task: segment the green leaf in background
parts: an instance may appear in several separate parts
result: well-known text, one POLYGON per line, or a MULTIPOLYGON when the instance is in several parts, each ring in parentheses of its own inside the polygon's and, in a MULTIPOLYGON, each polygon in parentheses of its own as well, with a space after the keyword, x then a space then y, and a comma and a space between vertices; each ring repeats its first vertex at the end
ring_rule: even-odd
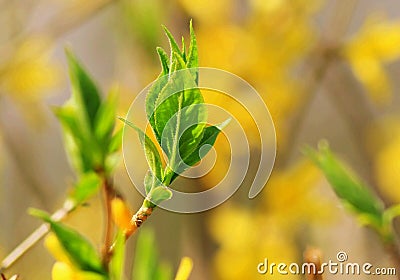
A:
POLYGON ((110 140, 110 142, 108 152, 110 154, 114 153, 120 150, 120 149, 122 145, 123 133, 123 129, 118 129, 113 135, 110 140))
POLYGON ((72 165, 78 171, 83 173, 91 170, 93 154, 92 156, 93 151, 90 146, 87 145, 90 143, 90 134, 82 128, 78 119, 75 108, 70 105, 67 105, 61 108, 55 108, 54 110, 55 114, 58 118, 62 126, 64 134, 64 140, 67 152, 72 165))
MULTIPOLYGON (((101 102, 101 104, 95 118, 94 135, 97 140, 102 148, 106 149, 109 147, 116 120, 117 97, 119 89, 115 86, 109 93, 105 100, 101 102)), ((109 151, 105 150, 104 149, 103 153, 105 154, 109 151)))
POLYGON ((101 260, 92 244, 84 237, 74 230, 66 226, 59 222, 54 221, 46 212, 36 209, 29 209, 30 215, 37 217, 50 224, 51 229, 55 234, 68 255, 71 261, 79 268, 84 271, 89 271, 98 273, 102 275, 106 275, 106 272, 103 267, 101 260))
POLYGON ((63 106, 54 110, 56 115, 62 124, 68 155, 75 169, 79 174, 83 174, 87 172, 98 171, 110 172, 115 165, 115 158, 111 156, 120 148, 122 141, 120 137, 116 139, 113 133, 116 119, 117 97, 117 88, 113 88, 106 99, 102 100, 100 92, 95 83, 71 51, 66 50, 67 57, 71 82, 72 95, 69 101, 63 106), (121 141, 117 144, 116 140, 121 141))
POLYGON ((101 184, 101 180, 99 176, 95 173, 94 172, 90 172, 83 175, 79 178, 79 180, 75 186, 69 198, 69 199, 73 201, 74 205, 79 205, 83 203, 89 198, 95 194, 96 194, 99 189, 101 184))
POLYGON ((135 255, 133 267, 132 280, 168 280, 173 279, 171 267, 167 265, 160 262, 156 245, 155 237, 153 232, 147 228, 142 228, 139 234, 136 242, 135 255))
POLYGON ((358 215, 362 222, 371 225, 378 229, 382 228, 382 223, 384 207, 382 201, 370 191, 370 189, 333 154, 326 142, 320 142, 318 151, 307 147, 305 153, 322 171, 338 197, 358 215))
POLYGON ((111 280, 121 280, 125 279, 124 275, 124 271, 125 249, 125 236, 121 230, 117 234, 116 240, 113 247, 113 253, 112 258, 110 264, 110 269, 111 280))
POLYGON ((95 126, 95 122, 96 116, 101 103, 101 99, 99 91, 97 87, 93 81, 82 66, 78 60, 71 51, 67 50, 66 49, 66 53, 69 67, 73 98, 77 107, 77 112, 81 112, 85 115, 84 117, 92 128, 95 126))

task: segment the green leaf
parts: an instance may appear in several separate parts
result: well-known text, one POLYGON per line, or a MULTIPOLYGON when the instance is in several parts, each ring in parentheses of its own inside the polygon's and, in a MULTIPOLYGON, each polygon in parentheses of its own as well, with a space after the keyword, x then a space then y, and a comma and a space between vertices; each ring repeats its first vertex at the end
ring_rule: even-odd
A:
POLYGON ((230 119, 229 119, 219 125, 215 126, 209 126, 204 129, 204 133, 202 138, 199 144, 196 148, 197 149, 187 157, 183 159, 183 162, 188 165, 191 166, 195 165, 197 163, 208 153, 215 142, 217 137, 221 131, 230 121, 230 119))
POLYGON ((163 25, 162 27, 163 27, 165 33, 168 38, 170 44, 171 52, 171 58, 172 58, 173 51, 174 52, 178 53, 180 56, 181 58, 182 56, 182 54, 178 45, 170 31, 163 25))
POLYGON ((172 56, 173 59, 176 63, 176 71, 179 70, 186 69, 187 67, 186 68, 186 63, 184 59, 181 55, 180 53, 174 52, 173 51, 172 56))
POLYGON ((305 152, 321 170, 337 195, 341 200, 361 217, 363 221, 368 223, 377 228, 380 228, 382 224, 383 209, 383 203, 378 197, 371 193, 370 189, 347 167, 331 152, 327 143, 321 142, 318 151, 308 148, 305 152))
POLYGON ((159 179, 155 177, 151 171, 149 170, 146 174, 144 180, 145 191, 146 195, 148 195, 152 189, 158 186, 162 185, 162 183, 159 179))
POLYGON ((106 276, 106 273, 102 265, 101 260, 96 251, 89 241, 84 237, 74 230, 66 226, 59 222, 53 221, 49 214, 41 210, 35 209, 30 209, 29 211, 30 215, 37 217, 50 224, 51 230, 54 232, 62 246, 64 248, 70 259, 74 264, 82 270, 87 271, 96 272, 106 276))
POLYGON ((149 120, 150 124, 158 142, 160 143, 161 141, 161 136, 156 129, 155 120, 155 116, 156 102, 160 94, 160 93, 167 84, 169 79, 169 75, 163 75, 161 74, 157 79, 157 80, 153 82, 146 97, 146 103, 145 101, 147 119, 149 120))
POLYGON ((146 158, 152 173, 160 180, 161 180, 163 176, 163 172, 162 161, 158 151, 155 145, 151 139, 139 128, 131 122, 122 118, 118 118, 121 120, 126 124, 136 130, 139 135, 139 138, 144 148, 146 158))
POLYGON ((157 267, 155 272, 154 279, 161 280, 168 280, 173 279, 172 274, 172 269, 170 265, 164 262, 160 262, 157 267))
POLYGON ((83 67, 78 60, 70 50, 66 50, 66 52, 69 68, 70 77, 72 89, 73 97, 76 103, 78 112, 83 112, 90 126, 90 127, 94 128, 96 115, 101 103, 100 93, 97 87, 91 78, 83 67))
POLYGON ((160 47, 156 47, 158 48, 156 49, 159 56, 160 62, 161 62, 162 70, 161 75, 168 75, 169 71, 169 60, 168 56, 164 50, 160 47))
POLYGON ((103 147, 103 153, 107 154, 115 124, 116 118, 117 98, 118 88, 114 87, 110 92, 106 99, 101 103, 98 111, 96 115, 95 122, 94 133, 95 137, 100 144, 101 147, 103 147))
POLYGON ((57 117, 60 121, 63 128, 64 134, 64 139, 69 158, 76 170, 84 173, 91 170, 93 164, 93 160, 95 151, 95 146, 93 146, 90 135, 87 130, 84 129, 81 124, 77 118, 77 113, 75 108, 69 105, 59 108, 55 108, 54 111, 57 117))
POLYGON ((101 180, 99 176, 95 173, 94 172, 90 172, 80 176, 79 180, 75 186, 70 198, 74 203, 74 205, 78 205, 83 203, 89 198, 95 194, 96 194, 99 189, 101 184, 101 180))
POLYGON ((122 145, 123 134, 123 130, 121 129, 119 129, 119 130, 115 132, 111 138, 110 143, 108 149, 109 147, 108 153, 111 154, 116 152, 119 151, 122 145))
POLYGON ((180 162, 178 168, 174 172, 172 176, 171 182, 174 180, 187 169, 196 164, 210 151, 223 127, 224 127, 229 123, 230 119, 229 119, 220 125, 216 126, 210 126, 205 128, 204 131, 203 137, 194 151, 186 157, 182 159, 182 162, 180 162))
POLYGON ((185 40, 183 36, 182 37, 182 45, 181 49, 182 49, 181 51, 182 57, 186 64, 186 51, 185 40))
POLYGON ((172 77, 170 81, 163 90, 158 98, 155 110, 155 129, 161 137, 160 145, 168 158, 171 169, 175 168, 180 159, 185 157, 193 151, 201 139, 207 118, 207 111, 200 91, 196 86, 191 76, 190 72, 186 70, 182 70, 172 77))
MULTIPOLYGON (((159 77, 152 85, 146 98, 146 114, 158 142, 161 143, 161 138, 162 130, 157 129, 156 124, 156 109, 159 104, 163 102, 165 98, 172 94, 184 89, 182 80, 185 80, 181 77, 188 74, 188 73, 192 75, 192 79, 185 77, 187 89, 197 87, 198 77, 197 69, 193 69, 187 70, 185 74, 180 73, 178 81, 173 81, 174 77, 173 73, 180 69, 184 69, 187 68, 186 63, 186 57, 184 45, 184 39, 182 42, 182 53, 180 50, 175 40, 166 27, 164 27, 165 31, 170 43, 171 52, 170 61, 167 57, 166 53, 160 48, 156 49, 159 55, 162 67, 162 71, 159 77), (162 91, 167 92, 167 96, 160 98, 162 91), (165 73, 169 73, 169 75, 165 75, 165 73)), ((191 26, 191 44, 188 52, 191 53, 191 58, 190 67, 195 67, 198 63, 198 58, 196 41, 193 29, 191 26)))
POLYGON ((168 200, 172 197, 172 193, 171 191, 168 187, 162 186, 158 186, 153 188, 152 188, 147 197, 148 200, 155 205, 159 205, 162 201, 168 200))
POLYGON ((122 231, 117 232, 117 236, 114 247, 113 248, 113 253, 112 258, 110 264, 110 268, 111 280, 118 280, 125 279, 124 276, 124 271, 125 249, 125 236, 122 231))
MULTIPOLYGON (((199 67, 199 63, 197 42, 195 34, 193 27, 192 21, 190 21, 190 44, 187 59, 187 66, 188 68, 197 68, 199 67)), ((195 78, 197 84, 198 82, 198 70, 196 69, 196 74, 195 78)))
POLYGON ((132 280, 166 280, 173 279, 171 267, 165 264, 160 262, 159 259, 154 232, 145 227, 140 230, 136 243, 134 263, 133 265, 132 280))

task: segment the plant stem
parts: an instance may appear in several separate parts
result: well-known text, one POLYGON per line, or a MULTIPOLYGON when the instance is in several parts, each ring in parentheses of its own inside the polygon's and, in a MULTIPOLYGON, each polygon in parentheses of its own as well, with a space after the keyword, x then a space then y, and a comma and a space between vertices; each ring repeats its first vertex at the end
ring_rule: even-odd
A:
POLYGON ((111 206, 112 200, 116 194, 113 185, 112 180, 108 178, 104 174, 104 172, 99 172, 99 173, 103 179, 102 189, 105 215, 105 229, 103 245, 102 252, 102 258, 104 267, 107 268, 111 257, 111 253, 110 248, 112 247, 113 241, 114 224, 112 218, 112 213, 111 206))
POLYGON ((321 263, 322 255, 320 250, 313 248, 307 248, 304 253, 304 262, 312 264, 311 263, 315 265, 316 271, 312 271, 312 272, 307 274, 306 277, 307 280, 323 280, 323 275, 319 273, 322 264, 321 263))
POLYGON ((148 218, 152 213, 156 206, 155 206, 150 202, 146 199, 145 199, 142 205, 138 211, 133 215, 131 220, 130 223, 130 228, 127 229, 125 233, 125 238, 127 239, 136 232, 136 231, 148 218))

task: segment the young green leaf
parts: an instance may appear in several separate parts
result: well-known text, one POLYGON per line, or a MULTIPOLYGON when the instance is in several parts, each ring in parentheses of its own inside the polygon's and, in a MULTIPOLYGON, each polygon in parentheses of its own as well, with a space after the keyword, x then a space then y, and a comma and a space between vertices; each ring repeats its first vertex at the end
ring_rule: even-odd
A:
POLYGON ((60 121, 64 131, 64 139, 67 151, 72 164, 77 171, 84 173, 90 171, 92 168, 95 151, 95 146, 89 144, 92 143, 90 133, 88 133, 77 118, 76 109, 69 105, 59 108, 55 108, 54 111, 56 115, 60 121))
POLYGON ((308 148, 305 152, 321 170, 337 195, 345 204, 349 206, 366 222, 377 228, 380 228, 382 223, 383 209, 383 204, 381 200, 373 194, 371 193, 370 189, 333 154, 326 143, 320 143, 318 151, 308 148))
POLYGON ((147 161, 152 172, 159 180, 161 180, 163 176, 163 172, 162 161, 158 151, 155 145, 151 139, 139 128, 131 122, 122 118, 118 118, 122 121, 129 126, 135 130, 136 130, 139 135, 139 138, 144 148, 144 149, 146 156, 147 161))
POLYGON ((108 154, 112 154, 120 150, 122 144, 123 134, 123 129, 118 129, 113 135, 110 140, 109 148, 107 152, 108 154))
POLYGON ((144 180, 145 192, 147 196, 151 190, 156 187, 162 185, 162 183, 159 179, 155 177, 151 171, 149 170, 146 174, 144 180))
POLYGON ((124 275, 124 271, 125 249, 125 236, 121 230, 117 234, 116 240, 113 247, 113 253, 112 258, 110 264, 110 270, 111 280, 117 280, 126 279, 122 276, 124 275))
POLYGON ((187 169, 196 164, 210 151, 223 127, 230 121, 229 119, 222 124, 218 126, 209 126, 204 129, 204 133, 201 140, 195 150, 190 154, 186 157, 182 159, 177 168, 172 176, 171 182, 174 180, 187 169))
POLYGON ((96 115, 95 120, 94 135, 97 140, 99 144, 103 149, 103 154, 107 154, 112 135, 114 129, 116 118, 117 98, 118 90, 116 87, 111 90, 106 99, 101 102, 100 106, 96 115))
POLYGON ((198 54, 197 42, 195 34, 193 27, 192 21, 190 21, 190 44, 187 59, 187 68, 194 68, 194 77, 197 84, 199 79, 198 74, 199 61, 198 54))
POLYGON ((159 205, 162 201, 168 200, 172 197, 172 193, 171 191, 168 187, 162 186, 158 186, 153 188, 152 188, 147 197, 148 200, 155 205, 159 205))
POLYGON ((182 54, 178 45, 170 31, 164 26, 163 26, 165 34, 166 34, 169 40, 171 51, 171 58, 173 53, 174 52, 175 52, 179 54, 182 58, 182 54))
POLYGON ((106 272, 102 265, 101 260, 96 251, 88 240, 84 237, 74 230, 66 226, 59 222, 54 221, 46 212, 36 209, 30 209, 29 212, 31 215, 41 219, 46 222, 50 224, 51 229, 55 234, 68 255, 71 261, 79 268, 84 271, 89 271, 98 273, 106 276, 106 272))
POLYGON ((74 205, 78 205, 83 203, 89 198, 96 193, 99 189, 101 184, 101 180, 97 174, 93 172, 90 172, 83 175, 79 178, 79 180, 75 186, 69 198, 73 201, 74 205))
POLYGON ((155 119, 155 114, 156 102, 160 94, 160 93, 167 84, 169 81, 169 77, 168 75, 164 75, 161 73, 157 80, 153 82, 146 97, 146 103, 145 101, 147 119, 148 119, 154 133, 158 142, 160 143, 161 141, 161 134, 156 130, 155 119))
POLYGON ((161 64, 162 70, 161 75, 168 75, 169 71, 169 60, 168 56, 164 50, 160 47, 157 47, 157 53, 158 53, 161 64))
POLYGON ((78 112, 83 112, 89 124, 93 128, 95 125, 95 121, 96 115, 101 103, 101 99, 99 91, 97 87, 93 81, 82 66, 78 60, 71 51, 67 50, 66 49, 66 53, 70 72, 70 76, 72 88, 73 96, 77 106, 78 112))
POLYGON ((185 157, 195 149, 201 139, 207 118, 207 111, 203 102, 203 98, 199 89, 195 88, 190 72, 183 70, 171 79, 172 83, 169 83, 162 91, 158 100, 160 103, 156 104, 155 115, 155 130, 162 136, 160 144, 167 157, 170 168, 174 170, 181 159, 185 157), (192 83, 192 86, 185 86, 192 83))
POLYGON ((109 156, 121 146, 115 144, 113 133, 116 118, 115 114, 117 105, 116 90, 112 90, 106 99, 102 101, 100 92, 94 82, 78 60, 68 49, 66 52, 69 68, 71 83, 72 97, 63 107, 55 109, 55 113, 62 125, 69 158, 70 158, 76 170, 81 174, 95 170, 106 170, 111 168, 105 165, 109 163, 109 156))
POLYGON ((181 42, 182 40, 182 45, 181 49, 182 57, 186 64, 186 59, 187 59, 186 55, 186 51, 185 40, 183 36, 182 35, 182 39, 181 42))

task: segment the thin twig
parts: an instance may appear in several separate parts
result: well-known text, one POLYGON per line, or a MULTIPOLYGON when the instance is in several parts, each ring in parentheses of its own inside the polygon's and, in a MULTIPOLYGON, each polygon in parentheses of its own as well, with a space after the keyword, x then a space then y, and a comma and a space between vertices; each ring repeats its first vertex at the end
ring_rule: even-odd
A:
MULTIPOLYGON (((10 267, 26 252, 32 247, 49 232, 49 225, 45 223, 41 225, 33 232, 21 243, 10 253, 5 257, 1 264, 0 269, 0 274, 6 270, 10 267)), ((51 216, 54 221, 59 221, 66 217, 75 207, 71 204, 66 203, 63 208, 58 210, 51 216)))
POLYGON ((285 150, 278 155, 277 160, 277 166, 284 166, 288 164, 290 158, 293 153, 295 148, 294 144, 298 138, 302 125, 305 119, 310 105, 320 86, 324 80, 332 62, 336 57, 336 53, 341 38, 347 30, 358 4, 358 0, 351 0, 349 1, 339 1, 335 2, 335 7, 331 17, 325 29, 326 38, 321 38, 320 43, 317 47, 315 56, 310 56, 311 62, 311 71, 306 79, 305 87, 301 94, 301 103, 297 106, 296 110, 292 115, 292 121, 288 130, 288 134, 286 138, 288 142, 285 145, 285 150))

